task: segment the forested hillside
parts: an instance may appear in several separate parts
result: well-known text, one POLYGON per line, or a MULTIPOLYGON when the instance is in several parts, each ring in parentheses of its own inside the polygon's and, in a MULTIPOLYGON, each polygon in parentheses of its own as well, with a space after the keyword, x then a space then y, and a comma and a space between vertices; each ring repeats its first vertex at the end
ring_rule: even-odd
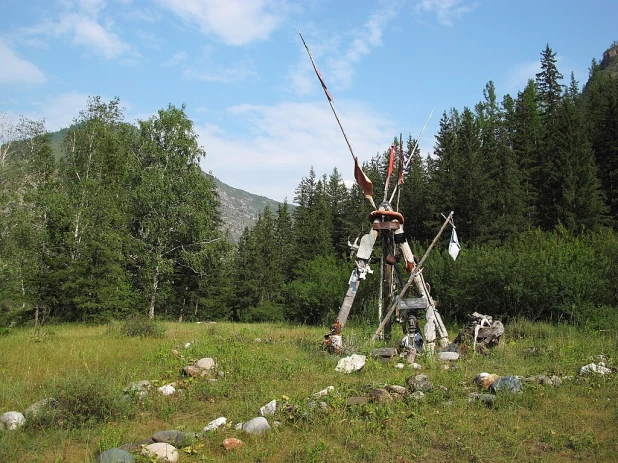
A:
MULTIPOLYGON (((202 175, 198 162, 203 153, 183 108, 171 106, 136 126, 125 123, 118 99, 106 102, 94 97, 63 135, 60 160, 54 160, 50 138, 41 122, 23 120, 15 125, 12 138, 3 138, 0 154, 0 240, 0 323, 50 320, 99 322, 136 313, 179 319, 289 320, 312 324, 330 322, 343 298, 352 265, 347 243, 369 229, 369 206, 357 186, 347 189, 338 170, 317 179, 313 169, 297 185, 294 210, 284 203, 275 211, 265 207, 254 226, 245 228, 236 245, 221 232, 221 202, 212 178, 202 175)), ((563 79, 549 44, 540 54, 541 72, 516 94, 498 98, 493 82, 488 82, 477 105, 443 113, 432 157, 422 158, 412 137, 404 140, 403 153, 414 158, 395 203, 404 216, 406 235, 420 255, 443 221, 441 215, 453 210, 463 250, 456 262, 438 249, 427 262, 425 275, 444 315, 454 318, 475 310, 505 317, 519 316, 600 324, 618 303, 618 185, 618 78, 614 73, 618 43, 613 43, 600 64, 594 59, 583 92, 573 77, 563 79)), ((350 320, 375 319, 378 271, 360 288, 350 320)), ((388 167, 388 150, 362 166, 378 193, 384 189, 388 167)))

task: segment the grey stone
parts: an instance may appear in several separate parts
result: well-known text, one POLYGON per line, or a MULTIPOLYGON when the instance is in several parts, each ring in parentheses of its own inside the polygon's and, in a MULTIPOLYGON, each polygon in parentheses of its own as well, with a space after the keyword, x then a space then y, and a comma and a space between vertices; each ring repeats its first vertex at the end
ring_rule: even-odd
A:
POLYGON ((397 385, 388 385, 387 387, 386 385, 386 390, 388 390, 390 392, 402 395, 406 393, 407 391, 407 389, 405 387, 397 385))
POLYGON ((133 463, 135 460, 135 456, 127 451, 119 448, 113 448, 107 450, 103 452, 95 459, 95 463, 133 463))
POLYGON ((261 407, 259 413, 260 416, 274 415, 276 413, 277 409, 277 402, 276 400, 272 400, 272 401, 261 407))
POLYGON ((453 361, 458 360, 460 356, 458 352, 440 352, 438 356, 438 360, 443 361, 453 361))
POLYGON ((499 391, 506 391, 512 393, 519 393, 523 391, 523 384, 518 376, 503 376, 498 379, 491 384, 489 389, 494 395, 499 391))
POLYGON ((156 443, 162 442, 174 445, 178 445, 182 443, 187 437, 184 432, 176 430, 166 430, 157 432, 151 436, 152 440, 156 443))
POLYGON ((427 392, 431 390, 433 386, 432 382, 426 374, 420 374, 413 377, 409 377, 406 381, 406 384, 414 391, 418 391, 427 392))
POLYGON ((353 397, 349 397, 346 401, 346 405, 351 406, 359 405, 363 405, 367 404, 367 399, 364 397, 359 396, 355 396, 353 397))
POLYGON ((271 427, 265 417, 257 417, 248 421, 242 425, 242 430, 250 434, 261 434, 270 431, 271 427))
POLYGON ((474 392, 469 395, 468 403, 469 402, 479 401, 489 407, 493 407, 495 402, 496 396, 492 394, 474 392))
POLYGON ((419 390, 412 393, 411 396, 413 399, 419 401, 424 399, 425 395, 422 391, 419 390))
POLYGON ((209 370, 213 369, 216 365, 216 362, 211 358, 203 358, 201 359, 200 359, 195 362, 195 366, 201 369, 205 370, 209 370))
POLYGON ((124 390, 125 394, 131 397, 143 398, 147 396, 149 391, 153 386, 149 380, 140 380, 142 381, 131 382, 124 390))
POLYGON ((26 418, 34 417, 38 416, 46 411, 56 409, 57 405, 57 400, 54 398, 49 398, 38 401, 27 408, 24 412, 26 418))
POLYGON ((371 355, 375 358, 390 359, 395 358, 398 354, 398 352, 396 348, 382 347, 383 348, 378 348, 373 350, 371 355))
POLYGON ((161 442, 151 444, 144 447, 141 454, 150 458, 155 457, 157 461, 162 461, 168 463, 174 463, 178 462, 179 456, 178 452, 175 447, 169 444, 161 442))
POLYGON ((378 388, 374 388, 370 393, 371 398, 376 401, 380 403, 389 402, 393 400, 392 396, 389 393, 386 389, 378 388))
POLYGON ((207 432, 208 431, 213 431, 227 424, 227 418, 225 417, 220 417, 216 419, 207 424, 203 429, 203 431, 207 432))

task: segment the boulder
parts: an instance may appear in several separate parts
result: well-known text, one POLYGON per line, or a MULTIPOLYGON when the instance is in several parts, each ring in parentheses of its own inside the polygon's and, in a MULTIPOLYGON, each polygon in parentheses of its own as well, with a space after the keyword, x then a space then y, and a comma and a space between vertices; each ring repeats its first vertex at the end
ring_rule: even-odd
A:
POLYGON ((103 452, 95 459, 95 463, 135 463, 135 456, 127 451, 119 448, 113 448, 107 450, 103 452))
POLYGON ((24 425, 26 420, 23 414, 19 412, 15 411, 10 411, 5 413, 0 416, 0 422, 4 427, 5 429, 10 430, 15 430, 24 425))
POLYGON ((216 362, 211 358, 201 358, 195 362, 195 366, 203 370, 210 370, 216 367, 216 362))
POLYGON ((336 367, 336 371, 340 372, 349 373, 356 371, 360 371, 364 366, 366 361, 366 357, 362 355, 352 354, 351 356, 340 359, 336 367))
POLYGON ((245 422, 242 426, 242 430, 249 434, 261 434, 270 431, 271 427, 265 417, 257 417, 245 422))
POLYGON ((161 461, 167 463, 177 463, 179 459, 179 454, 175 447, 167 443, 159 442, 160 443, 155 443, 145 446, 142 450, 142 455, 150 458, 154 457, 157 461, 161 461))
POLYGON ((24 412, 24 416, 27 418, 34 417, 38 416, 46 411, 56 409, 57 405, 57 400, 54 398, 48 398, 39 401, 33 404, 27 408, 24 412))
POLYGON ((512 393, 521 393, 523 390, 523 384, 518 376, 503 376, 498 379, 492 383, 489 389, 494 395, 499 391, 506 391, 512 393))
POLYGON ((276 400, 272 400, 272 401, 261 407, 259 411, 259 415, 262 416, 273 415, 276 413, 277 409, 277 402, 276 400))

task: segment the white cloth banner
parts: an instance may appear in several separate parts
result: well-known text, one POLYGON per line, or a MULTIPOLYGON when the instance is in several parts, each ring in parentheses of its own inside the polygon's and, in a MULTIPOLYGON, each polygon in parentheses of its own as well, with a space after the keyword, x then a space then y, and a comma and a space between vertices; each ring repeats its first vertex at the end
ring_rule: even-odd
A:
POLYGON ((454 227, 453 227, 450 241, 448 251, 451 256, 455 261, 461 249, 456 232, 454 227))

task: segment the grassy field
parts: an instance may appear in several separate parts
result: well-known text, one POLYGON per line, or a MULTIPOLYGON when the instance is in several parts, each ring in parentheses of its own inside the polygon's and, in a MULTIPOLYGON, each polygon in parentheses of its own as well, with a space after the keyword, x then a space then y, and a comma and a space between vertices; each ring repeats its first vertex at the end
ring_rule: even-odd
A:
MULTIPOLYGON (((525 462, 616 461, 618 453, 618 373, 578 378, 578 369, 604 353, 609 366, 616 366, 618 335, 616 326, 606 331, 585 332, 572 327, 520 322, 507 325, 502 344, 487 355, 467 355, 449 367, 428 357, 417 359, 435 386, 420 403, 411 398, 353 406, 345 405, 348 397, 366 395, 369 389, 388 385, 406 385, 406 379, 419 373, 408 366, 402 370, 369 358, 363 371, 347 375, 334 371, 339 358, 322 350, 320 344, 324 329, 270 324, 162 324, 166 332, 159 338, 129 338, 106 326, 52 326, 38 332, 26 328, 13 330, 0 336, 0 412, 22 411, 35 402, 50 397, 63 397, 71 412, 61 420, 29 422, 17 431, 0 431, 0 462, 92 462, 101 450, 145 439, 157 431, 172 429, 198 432, 218 416, 227 416, 230 426, 204 436, 180 454, 180 462, 525 462), (522 394, 499 394, 493 408, 468 400, 469 394, 478 390, 471 380, 482 371, 504 375, 530 376, 549 373, 566 378, 560 387, 526 384, 522 394), (182 392, 168 397, 154 392, 141 402, 122 401, 123 389, 132 381, 150 379, 161 385, 180 380, 181 368, 202 357, 214 357, 224 375, 216 381, 198 379, 181 381, 182 392), (274 399, 298 406, 297 411, 280 411, 268 420, 282 423, 266 435, 250 437, 232 426, 258 416, 259 408, 274 399), (306 408, 313 393, 332 385, 335 391, 323 398, 329 409, 306 408), (238 437, 247 445, 228 452, 221 446, 225 437, 238 437), (185 359, 176 358, 171 350, 188 342, 192 346, 180 349, 185 359)), ((347 342, 356 353, 368 355, 375 346, 368 342, 373 329, 346 329, 347 342)))

